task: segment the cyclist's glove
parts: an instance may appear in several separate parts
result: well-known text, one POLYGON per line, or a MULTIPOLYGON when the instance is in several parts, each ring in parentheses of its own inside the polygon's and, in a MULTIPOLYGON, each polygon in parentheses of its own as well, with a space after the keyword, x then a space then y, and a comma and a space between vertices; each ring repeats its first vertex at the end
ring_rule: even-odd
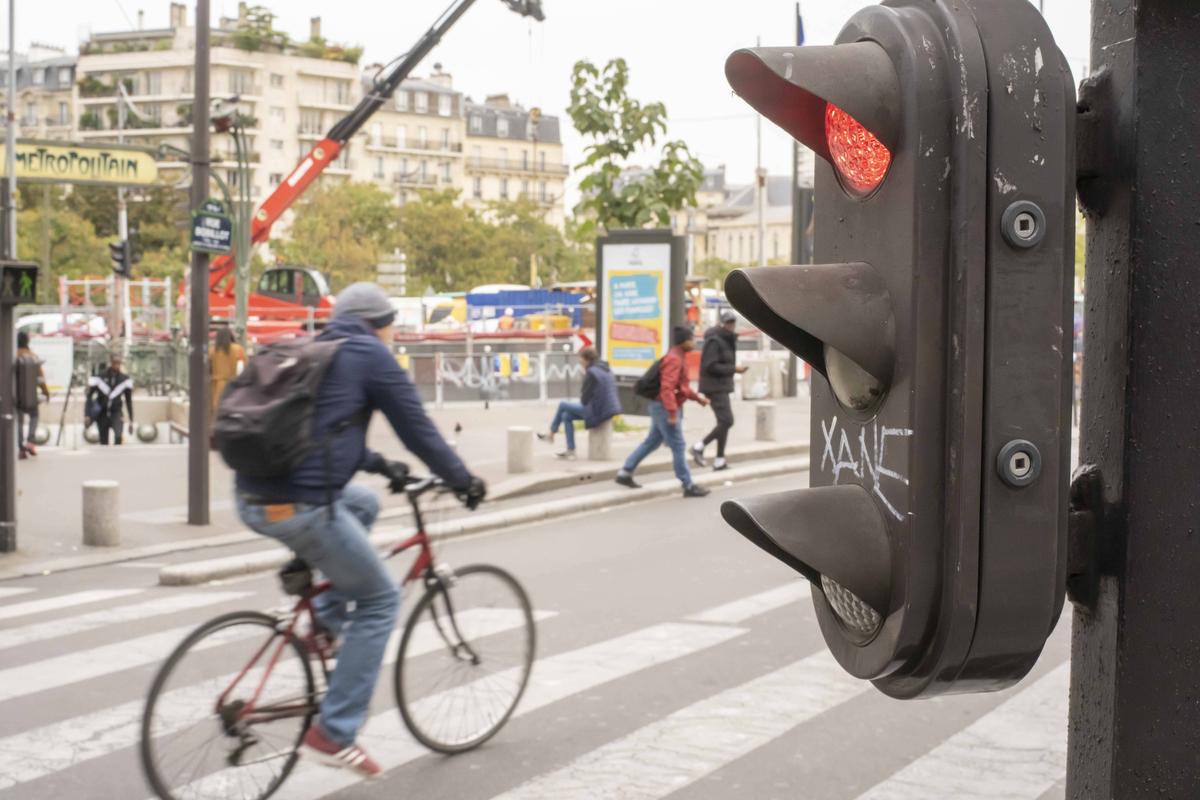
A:
POLYGON ((370 460, 364 470, 370 473, 382 475, 389 480, 389 488, 391 492, 396 493, 403 491, 408 482, 409 476, 409 468, 404 462, 387 460, 380 456, 370 460))
POLYGON ((474 510, 482 503, 486 496, 487 492, 487 487, 483 480, 477 477, 472 476, 468 484, 464 487, 457 489, 455 492, 456 497, 470 510, 474 510))

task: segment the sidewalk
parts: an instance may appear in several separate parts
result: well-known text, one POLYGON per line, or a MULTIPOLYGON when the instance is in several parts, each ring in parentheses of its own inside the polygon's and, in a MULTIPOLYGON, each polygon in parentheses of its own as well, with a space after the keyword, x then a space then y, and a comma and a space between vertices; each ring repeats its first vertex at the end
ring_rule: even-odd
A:
MULTIPOLYGON (((42 448, 38 457, 18 463, 18 553, 0 555, 0 579, 49 570, 54 571, 236 541, 245 530, 232 510, 232 476, 216 453, 210 457, 211 525, 197 527, 186 525, 187 483, 187 446, 128 444, 120 448, 95 446, 77 451, 42 448), (121 483, 122 541, 118 548, 90 548, 82 546, 82 481, 113 478, 121 483)), ((596 484, 589 491, 609 488, 605 483, 645 435, 649 420, 643 417, 625 417, 626 423, 638 429, 614 435, 612 462, 586 461, 586 434, 578 435, 579 461, 567 462, 555 458, 551 446, 535 442, 534 472, 518 476, 507 475, 507 427, 521 425, 541 430, 547 427, 556 404, 514 402, 493 404, 486 410, 480 402, 428 410, 448 440, 452 440, 469 467, 488 482, 492 498, 487 507, 498 509, 522 507, 577 490, 581 484, 596 484)), ((809 405, 807 397, 777 400, 775 443, 754 442, 754 403, 734 401, 736 424, 730 434, 730 462, 734 463, 796 455, 804 450, 809 438, 809 405)), ((385 421, 377 414, 369 432, 370 445, 389 457, 407 461, 420 471, 421 466, 400 444, 385 421)), ((689 443, 702 437, 712 426, 712 412, 689 403, 684 416, 685 435, 689 443)), ((669 477, 670 456, 664 447, 645 461, 639 473, 669 477)), ((382 495, 386 519, 404 516, 403 498, 382 495)), ((364 482, 381 489, 381 479, 364 476, 364 482)))

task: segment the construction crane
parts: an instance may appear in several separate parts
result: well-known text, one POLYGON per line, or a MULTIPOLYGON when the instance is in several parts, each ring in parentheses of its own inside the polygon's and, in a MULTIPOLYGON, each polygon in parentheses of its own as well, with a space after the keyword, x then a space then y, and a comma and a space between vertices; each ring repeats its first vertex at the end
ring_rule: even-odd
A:
MULTIPOLYGON (((272 227, 280 218, 339 155, 351 139, 384 104, 476 0, 455 0, 420 38, 409 51, 381 69, 372 81, 368 91, 356 107, 334 125, 266 199, 253 215, 250 238, 251 246, 268 241, 272 227)), ((268 287, 267 294, 250 294, 249 305, 258 313, 292 319, 308 315, 309 307, 327 313, 332 306, 332 299, 323 276, 311 268, 292 266, 277 266, 269 269, 264 276, 263 284, 268 287)), ((235 281, 228 278, 235 273, 234 255, 230 253, 214 260, 210 269, 209 286, 210 313, 230 317, 235 301, 235 281)), ((507 7, 519 15, 539 21, 545 20, 541 0, 501 0, 507 7)))

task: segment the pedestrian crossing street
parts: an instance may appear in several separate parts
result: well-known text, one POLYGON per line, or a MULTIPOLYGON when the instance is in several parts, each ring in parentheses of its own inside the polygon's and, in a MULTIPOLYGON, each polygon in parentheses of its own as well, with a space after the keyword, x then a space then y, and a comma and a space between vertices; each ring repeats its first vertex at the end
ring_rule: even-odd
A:
MULTIPOLYGON (((504 732, 475 754, 448 759, 431 755, 407 735, 387 685, 378 690, 361 743, 390 773, 369 788, 350 775, 301 761, 276 798, 387 797, 419 785, 414 795, 539 800, 546 798, 780 797, 861 800, 1044 800, 1061 797, 1065 771, 1068 664, 1043 664, 1015 690, 977 700, 951 698, 905 703, 886 699, 867 683, 848 677, 825 650, 807 638, 807 652, 732 679, 714 664, 737 664, 745 674, 755 642, 779 634, 779 623, 810 612, 807 584, 799 580, 584 643, 577 642, 580 622, 568 609, 538 608, 540 651, 527 692, 504 732), (652 696, 663 713, 607 732, 596 698, 652 696), (845 756, 844 765, 812 763, 789 746, 813 740, 845 756), (890 729, 905 740, 899 750, 921 748, 902 759, 862 747, 890 729), (733 791, 765 767, 778 772, 770 791, 733 791), (826 783, 801 777, 806 769, 826 772, 826 783), (783 750, 792 761, 766 767, 783 750)), ((99 589, 45 594, 37 585, 0 587, 0 798, 147 798, 137 754, 143 701, 154 672, 172 649, 200 622, 230 610, 278 606, 273 578, 262 576, 187 591, 154 587, 99 589)), ((502 611, 482 623, 497 634, 517 623, 502 611)), ((394 636, 381 684, 388 684, 397 642, 394 636)), ((432 632, 416 646, 427 651, 438 646, 432 632)))

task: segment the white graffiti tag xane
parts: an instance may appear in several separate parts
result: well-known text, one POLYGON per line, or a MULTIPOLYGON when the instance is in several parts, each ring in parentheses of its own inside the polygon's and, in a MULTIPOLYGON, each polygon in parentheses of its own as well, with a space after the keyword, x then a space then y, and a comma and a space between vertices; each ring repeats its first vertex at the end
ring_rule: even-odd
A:
POLYGON ((838 484, 843 472, 849 472, 860 480, 868 480, 870 489, 897 520, 903 520, 905 515, 898 511, 886 495, 885 478, 907 486, 909 482, 906 476, 885 466, 887 438, 906 438, 914 435, 911 429, 881 427, 878 422, 858 428, 857 451, 844 426, 839 427, 838 417, 833 417, 828 423, 821 421, 824 445, 820 469, 832 473, 834 485, 838 484))

